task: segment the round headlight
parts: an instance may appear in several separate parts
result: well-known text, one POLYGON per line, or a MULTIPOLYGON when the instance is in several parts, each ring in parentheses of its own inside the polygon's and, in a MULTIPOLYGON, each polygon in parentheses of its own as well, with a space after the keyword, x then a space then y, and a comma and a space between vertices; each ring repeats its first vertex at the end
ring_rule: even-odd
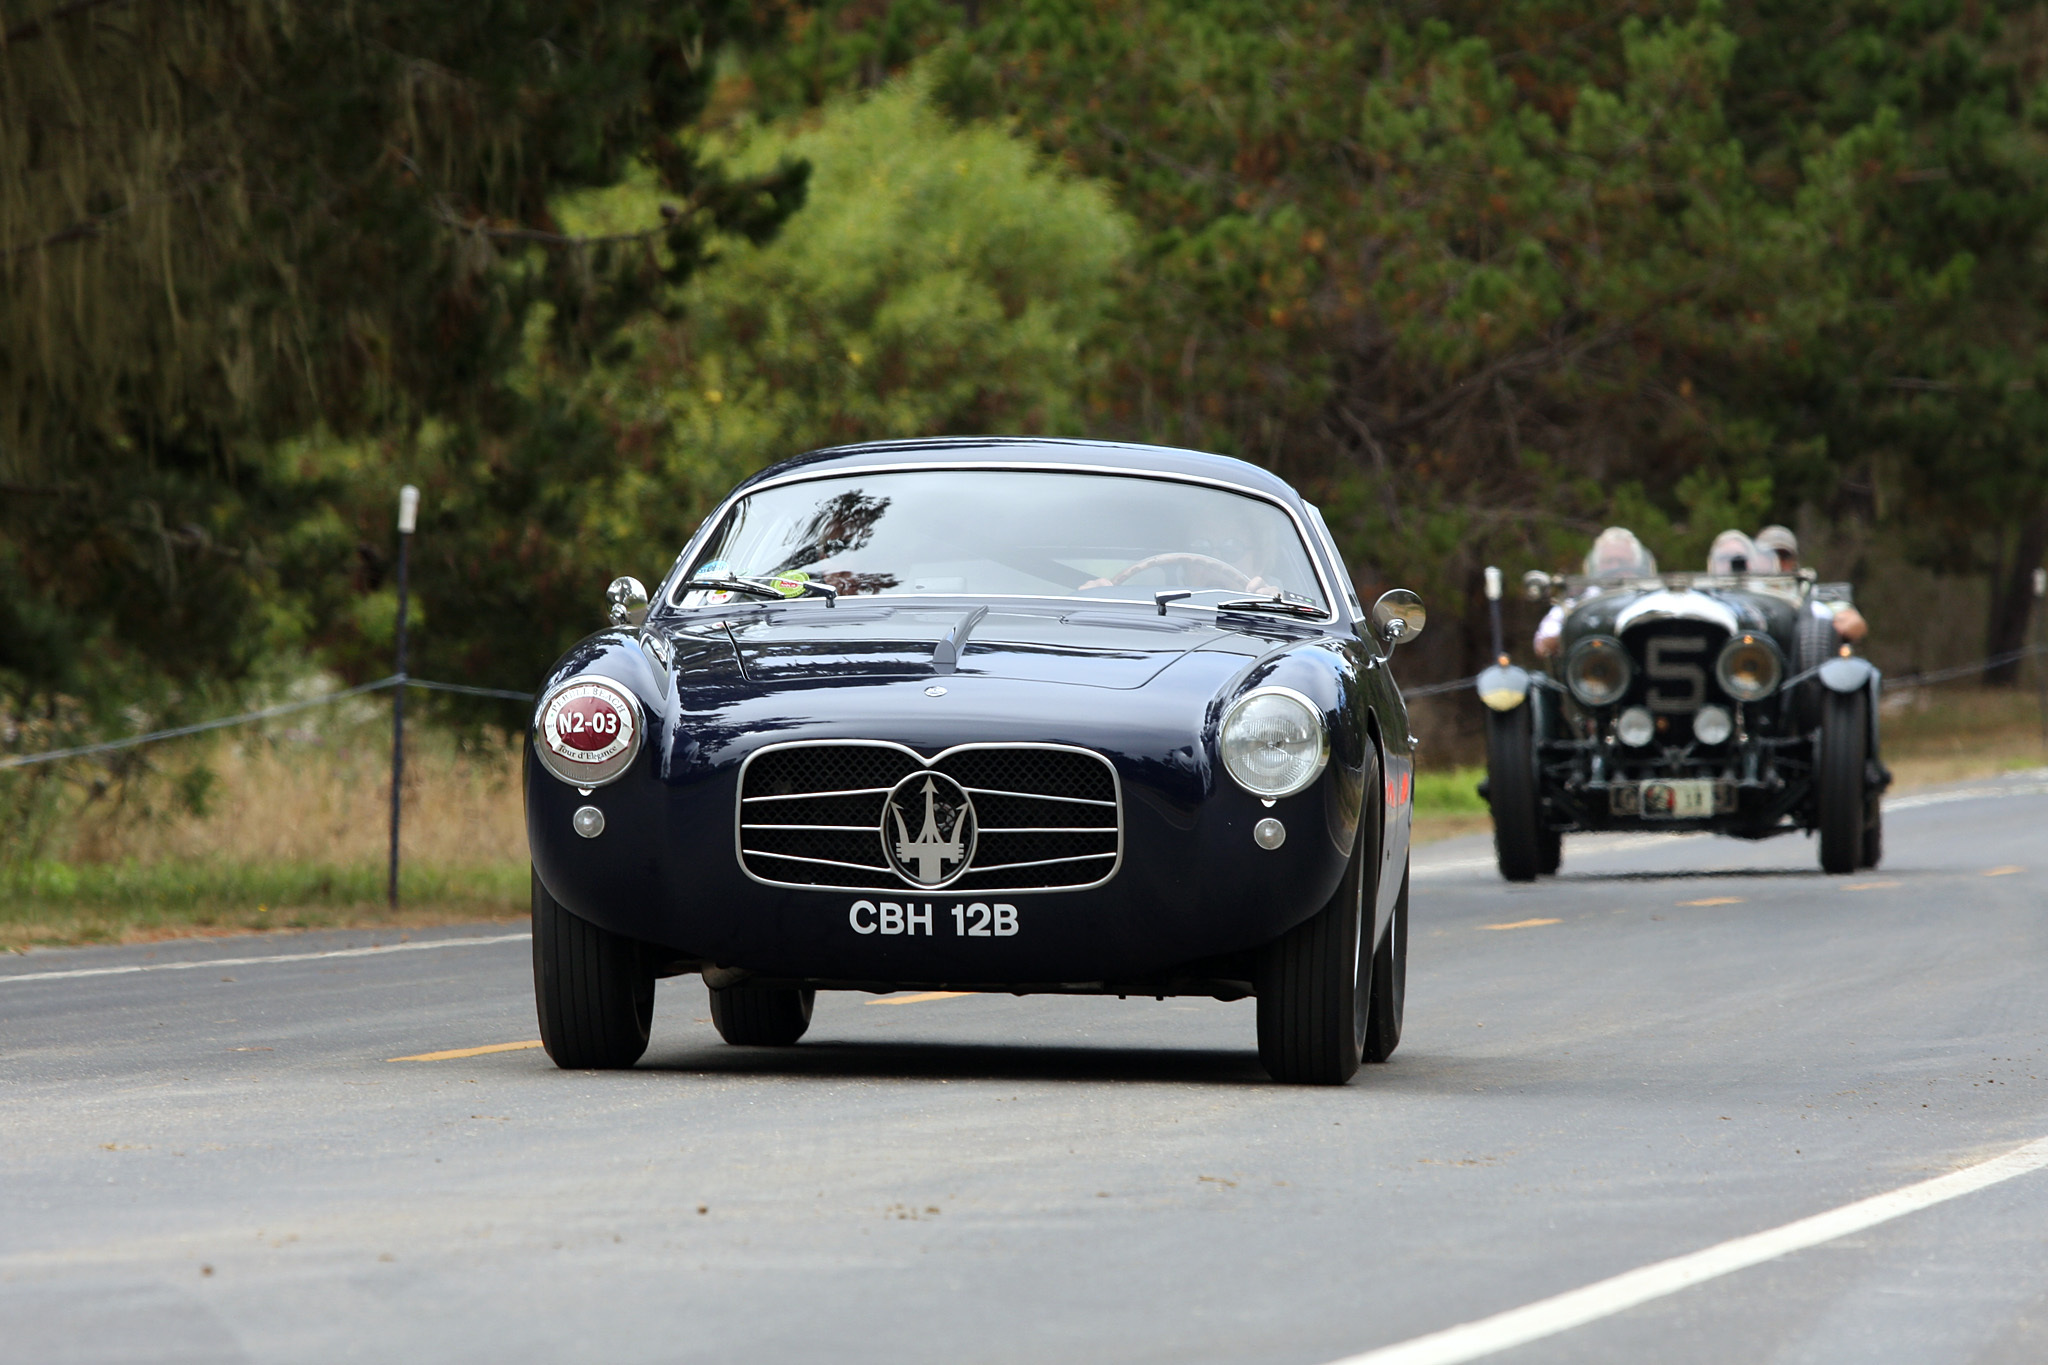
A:
POLYGON ((611 782, 624 773, 640 750, 644 731, 638 705, 625 689, 609 680, 586 676, 570 679, 547 694, 536 715, 534 750, 551 775, 579 787, 590 788, 611 782))
POLYGON ((1321 772, 1328 758, 1328 734, 1320 710, 1303 695, 1283 688, 1264 688, 1247 693, 1232 704, 1220 725, 1219 748, 1224 768, 1238 784, 1253 795, 1269 799, 1290 795, 1307 787, 1321 772))
POLYGON ((1754 635, 1744 635, 1730 641, 1717 659, 1716 676, 1723 689, 1739 701, 1751 702, 1763 699, 1777 690, 1782 679, 1783 666, 1776 647, 1767 638, 1754 635))
POLYGON ((1649 744, 1654 736, 1654 719, 1649 711, 1641 706, 1632 706, 1622 712, 1616 723, 1616 736, 1622 744, 1632 747, 1641 747, 1649 744))
POLYGON ((1621 643, 1609 637, 1595 636, 1580 640, 1570 652, 1566 666, 1566 682, 1575 697, 1584 705, 1603 706, 1618 700, 1626 690, 1632 678, 1633 666, 1621 643))
POLYGON ((1718 705, 1710 704, 1701 708, 1694 717, 1693 726, 1694 733, 1699 742, 1710 746, 1722 744, 1731 736, 1733 729, 1732 719, 1728 710, 1718 705))
POLYGON ((1531 684, 1530 675, 1524 670, 1514 666, 1497 664, 1482 671, 1476 678, 1477 689, 1483 703, 1496 712, 1509 712, 1524 702, 1531 684))

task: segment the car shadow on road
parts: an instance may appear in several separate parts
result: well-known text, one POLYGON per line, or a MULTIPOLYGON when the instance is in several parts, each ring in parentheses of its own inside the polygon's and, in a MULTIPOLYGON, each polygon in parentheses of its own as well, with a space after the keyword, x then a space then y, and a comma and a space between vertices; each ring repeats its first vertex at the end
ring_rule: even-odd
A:
POLYGON ((822 1040, 785 1048, 736 1047, 720 1044, 649 1054, 637 1070, 723 1076, 802 1079, 1126 1081, 1236 1085, 1271 1085, 1252 1050, 1108 1047, 1102 1046, 948 1042, 876 1042, 822 1040))
POLYGON ((1732 879, 1822 879, 1828 876, 1818 868, 1765 867, 1761 868, 1699 868, 1660 870, 1634 870, 1610 872, 1562 872, 1549 879, 1560 883, 1597 883, 1732 879))

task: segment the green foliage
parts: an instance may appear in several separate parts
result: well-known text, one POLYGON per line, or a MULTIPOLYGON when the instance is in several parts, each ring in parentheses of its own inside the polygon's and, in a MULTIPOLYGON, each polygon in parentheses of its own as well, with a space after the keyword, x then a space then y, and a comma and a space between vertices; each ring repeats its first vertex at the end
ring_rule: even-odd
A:
POLYGON ((1089 379, 1081 344, 1102 325, 1114 302, 1112 283, 1130 248, 1132 231, 1098 185, 1064 176, 996 126, 949 126, 913 84, 901 84, 870 97, 830 104, 816 122, 764 130, 733 163, 740 170, 795 158, 817 167, 808 203, 786 236, 764 246, 736 245, 682 293, 683 327, 650 331, 642 346, 668 346, 690 366, 640 372, 666 407, 675 451, 742 473, 789 453, 844 441, 954 431, 1076 431, 1089 379))

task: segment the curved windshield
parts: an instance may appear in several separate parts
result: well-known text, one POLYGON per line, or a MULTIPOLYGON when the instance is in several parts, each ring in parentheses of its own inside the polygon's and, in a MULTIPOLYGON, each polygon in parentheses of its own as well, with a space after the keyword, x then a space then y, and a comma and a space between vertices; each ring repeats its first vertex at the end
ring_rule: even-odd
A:
POLYGON ((951 469, 853 474, 782 484, 750 494, 732 507, 678 585, 674 600, 681 606, 713 605, 757 595, 799 596, 806 582, 825 584, 844 596, 906 595, 1049 596, 1152 602, 1157 591, 1187 591, 1195 602, 1280 595, 1287 601, 1326 611, 1324 594, 1294 520, 1273 502, 1213 487, 1158 478, 1058 472, 951 469), (746 592, 716 586, 725 574, 750 582, 746 592))

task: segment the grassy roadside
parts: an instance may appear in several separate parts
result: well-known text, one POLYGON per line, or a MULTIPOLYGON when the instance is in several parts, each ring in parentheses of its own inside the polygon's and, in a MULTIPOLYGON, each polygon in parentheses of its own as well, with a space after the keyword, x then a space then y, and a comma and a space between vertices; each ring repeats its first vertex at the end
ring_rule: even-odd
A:
POLYGON ((386 901, 387 873, 382 866, 299 863, 205 863, 173 861, 151 864, 34 863, 0 868, 0 951, 85 944, 146 942, 165 938, 343 927, 416 926, 524 918, 527 892, 525 864, 401 869, 401 910, 393 912, 386 901))
MULTIPOLYGON (((385 903, 386 733, 373 723, 326 734, 295 733, 239 745, 221 743, 205 756, 215 774, 214 798, 205 812, 146 822, 82 822, 72 843, 48 859, 0 864, 0 951, 313 928, 407 926, 523 919, 526 912, 527 878, 516 749, 460 747, 443 737, 428 736, 409 758, 401 911, 394 916, 385 903)), ((1887 700, 1884 716, 1886 758, 1896 777, 1894 792, 2048 765, 2032 694, 1926 689, 1887 700)), ((1469 767, 1421 771, 1415 787, 1416 843, 1490 832, 1490 818, 1475 789, 1484 769, 1469 767)))

